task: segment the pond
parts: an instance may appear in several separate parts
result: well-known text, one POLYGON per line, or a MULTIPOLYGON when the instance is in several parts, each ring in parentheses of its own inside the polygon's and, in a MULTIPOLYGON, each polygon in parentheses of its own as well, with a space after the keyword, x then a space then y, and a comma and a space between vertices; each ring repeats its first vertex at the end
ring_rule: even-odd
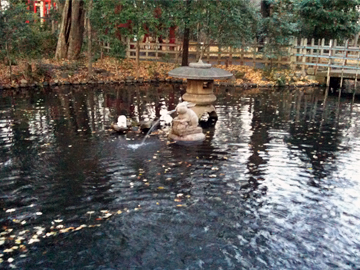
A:
POLYGON ((245 90, 225 88, 216 88, 218 120, 214 128, 203 129, 207 138, 202 144, 183 146, 167 143, 166 132, 157 131, 140 147, 131 147, 141 142, 145 135, 134 130, 122 135, 113 134, 108 128, 119 114, 125 114, 138 122, 145 111, 158 115, 161 104, 172 110, 179 101, 183 90, 181 85, 163 85, 153 86, 135 86, 113 85, 55 88, 46 91, 0 92, 0 202, 1 206, 0 267, 24 269, 317 269, 355 269, 360 267, 360 106, 358 99, 330 97, 325 100, 321 89, 245 90))

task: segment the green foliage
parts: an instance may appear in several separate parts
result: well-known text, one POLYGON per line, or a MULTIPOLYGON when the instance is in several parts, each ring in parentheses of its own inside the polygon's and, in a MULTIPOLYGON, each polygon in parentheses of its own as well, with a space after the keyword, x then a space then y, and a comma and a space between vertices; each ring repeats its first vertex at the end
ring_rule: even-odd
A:
POLYGON ((189 0, 189 8, 187 8, 187 2, 178 0, 176 1, 158 1, 163 11, 164 17, 171 21, 172 24, 178 26, 178 31, 181 37, 185 27, 190 27, 192 39, 201 42, 209 43, 210 42, 218 42, 226 46, 240 46, 242 42, 251 41, 255 36, 258 21, 260 17, 252 3, 245 0, 229 0, 225 1, 211 0, 189 0))
POLYGON ((264 48, 262 52, 268 59, 275 59, 279 57, 284 56, 288 54, 288 52, 285 48, 290 45, 291 38, 298 34, 298 24, 293 9, 293 0, 268 0, 268 2, 272 7, 272 11, 269 17, 262 18, 260 25, 259 32, 259 36, 260 40, 264 41, 264 48))
POLYGON ((202 42, 211 41, 215 41, 225 46, 233 46, 238 47, 242 45, 242 43, 252 41, 255 36, 256 30, 258 26, 259 16, 255 8, 249 1, 239 0, 216 1, 214 0, 203 0, 199 1, 195 1, 194 4, 197 11, 192 18, 194 24, 199 25, 199 35, 202 42))
POLYGON ((170 63, 168 62, 170 62, 172 58, 171 58, 170 54, 167 53, 161 57, 162 62, 170 63))
POLYGON ((261 34, 274 40, 278 44, 285 44, 289 37, 293 36, 311 38, 340 39, 344 39, 351 38, 360 31, 359 24, 360 15, 357 8, 360 4, 360 0, 270 0, 266 0, 271 8, 270 17, 263 18, 261 34))
POLYGON ((299 17, 300 25, 300 35, 304 37, 311 38, 344 39, 350 38, 359 32, 359 12, 357 8, 360 4, 359 0, 303 0, 295 3, 294 5, 299 17))
POLYGON ((34 14, 27 10, 26 5, 19 1, 12 0, 8 8, 0 12, 0 36, 2 37, 0 40, 0 59, 9 59, 20 58, 27 59, 42 56, 51 56, 54 52, 56 44, 56 36, 51 34, 50 32, 41 27, 39 20, 34 14))
POLYGON ((160 74, 158 73, 158 69, 156 64, 154 63, 155 64, 151 64, 148 68, 148 73, 151 78, 157 78, 160 74))
MULTIPOLYGON (((109 43, 110 47, 109 55, 119 59, 125 58, 126 45, 121 41, 127 38, 140 41, 145 34, 156 37, 168 38, 169 26, 177 26, 177 32, 180 38, 186 27, 190 29, 191 39, 200 42, 209 43, 216 42, 224 46, 240 47, 244 44, 251 43, 256 36, 264 41, 268 40, 261 53, 270 59, 275 59, 288 53, 286 49, 292 37, 346 39, 359 32, 359 13, 356 7, 360 4, 360 0, 266 0, 271 8, 269 17, 262 18, 256 7, 252 5, 252 1, 244 0, 150 0, 98 0, 93 2, 93 6, 90 19, 97 41, 109 43)), ((12 63, 18 58, 52 57, 55 51, 57 40, 57 34, 51 34, 51 25, 47 23, 41 25, 38 17, 26 8, 25 1, 21 0, 10 0, 10 7, 0 12, 0 61, 12 63)), ((53 9, 50 13, 51 20, 61 21, 59 12, 53 9)), ((99 47, 99 42, 92 42, 95 49, 94 57, 98 57, 99 47)), ((163 56, 164 61, 169 61, 168 56, 163 56)))
POLYGON ((40 61, 35 64, 35 69, 32 73, 31 75, 32 79, 38 81, 43 81, 41 82, 47 81, 54 75, 53 72, 53 70, 47 65, 40 62, 42 61, 40 61))
POLYGON ((126 55, 126 46, 125 44, 121 42, 122 41, 116 38, 112 38, 110 44, 111 48, 109 54, 109 56, 111 56, 117 59, 124 59, 126 55))
POLYGON ((160 37, 167 38, 170 26, 177 26, 177 32, 181 37, 185 27, 190 27, 192 39, 204 42, 216 41, 224 45, 240 46, 244 42, 252 40, 255 36, 259 15, 254 7, 245 0, 229 0, 225 1, 209 0, 189 0, 189 8, 187 8, 187 1, 177 0, 172 1, 164 0, 150 0, 146 1, 138 0, 101 0, 95 2, 92 14, 92 24, 97 33, 97 37, 100 41, 109 42, 114 50, 119 47, 112 45, 122 37, 128 37, 131 39, 141 39, 143 35, 148 34, 153 37, 160 37))
POLYGON ((155 1, 129 0, 124 0, 120 1, 116 0, 103 0, 101 1, 95 1, 91 17, 92 25, 97 34, 98 41, 110 43, 110 55, 119 58, 125 57, 125 47, 121 40, 121 38, 127 37, 131 39, 140 39, 145 34, 150 34, 153 36, 159 36, 163 34, 164 25, 167 25, 163 19, 156 16, 157 2, 155 1))
POLYGON ((0 40, 0 53, 4 55, 8 59, 17 53, 22 53, 23 47, 28 47, 29 43, 29 33, 31 33, 31 28, 28 22, 27 24, 25 20, 31 21, 32 19, 31 14, 26 10, 26 6, 24 4, 16 3, 12 1, 7 9, 0 12, 0 36, 2 37, 0 40))
POLYGON ((346 1, 342 0, 267 0, 267 4, 272 8, 269 16, 262 19, 260 26, 259 36, 261 40, 266 41, 262 53, 269 59, 274 59, 289 54, 285 48, 289 45, 292 37, 320 38, 333 39, 342 39, 351 38, 360 30, 358 22, 359 20, 359 12, 356 7, 360 4, 360 0, 350 0, 346 1))
POLYGON ((36 58, 40 57, 51 58, 54 56, 57 42, 57 36, 49 31, 46 31, 39 26, 35 25, 32 25, 31 30, 29 34, 29 42, 31 42, 31 44, 30 48, 25 47, 23 52, 27 52, 27 57, 36 58))
POLYGON ((72 61, 70 62, 63 62, 62 65, 62 70, 65 70, 74 72, 78 70, 80 70, 78 69, 82 67, 81 66, 80 62, 76 61, 72 61))
POLYGON ((246 73, 247 72, 241 71, 236 71, 234 75, 236 79, 243 79, 245 77, 246 73))

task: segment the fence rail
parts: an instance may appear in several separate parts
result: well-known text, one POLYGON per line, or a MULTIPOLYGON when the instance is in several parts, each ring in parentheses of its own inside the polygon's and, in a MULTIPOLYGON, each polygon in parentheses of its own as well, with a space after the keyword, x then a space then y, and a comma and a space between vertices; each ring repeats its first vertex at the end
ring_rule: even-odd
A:
MULTIPOLYGON (((337 40, 328 40, 322 39, 317 40, 299 39, 294 38, 289 44, 291 45, 281 47, 281 54, 275 58, 267 56, 267 46, 272 44, 267 39, 262 42, 255 41, 247 44, 243 44, 238 48, 213 43, 209 44, 191 42, 189 45, 189 59, 198 60, 201 54, 202 59, 211 63, 224 64, 235 64, 265 67, 270 65, 280 67, 285 66, 289 66, 294 69, 300 69, 304 74, 317 75, 317 73, 326 71, 328 80, 332 72, 341 72, 342 79, 348 73, 357 79, 357 73, 360 72, 360 47, 357 40, 350 41, 348 40, 344 41, 342 45, 339 45, 337 40)), ((149 41, 138 43, 139 47, 137 50, 137 43, 127 40, 127 58, 132 59, 136 59, 139 52, 139 60, 161 60, 178 62, 181 58, 182 54, 182 43, 162 43, 149 41)), ((109 45, 103 47, 107 50, 111 49, 109 45)))
MULTIPOLYGON (((246 62, 255 67, 257 64, 282 66, 290 64, 290 58, 287 56, 290 50, 288 46, 283 48, 285 57, 281 56, 275 59, 271 59, 264 56, 264 44, 254 41, 253 43, 245 44, 240 48, 236 48, 215 43, 209 44, 190 42, 189 47, 189 58, 197 60, 202 53, 202 59, 212 63, 223 64, 238 64, 242 65, 246 62)), ((139 42, 139 60, 162 60, 178 62, 182 55, 182 43, 163 43, 146 41, 148 42, 139 42)), ((126 48, 127 46, 126 55, 128 59, 136 59, 137 55, 137 43, 126 40, 126 48)), ((102 47, 105 52, 111 50, 110 44, 104 44, 102 47)))
MULTIPOLYGON (((202 53, 202 59, 210 62, 214 62, 218 64, 224 63, 229 64, 243 64, 246 62, 250 63, 255 67, 257 63, 261 63, 266 66, 270 64, 277 65, 290 65, 289 59, 284 59, 280 57, 276 59, 268 59, 263 56, 262 50, 265 45, 257 43, 245 45, 241 48, 234 48, 227 46, 222 46, 218 44, 204 44, 190 42, 189 47, 189 58, 197 60, 202 53)), ((146 43, 140 43, 140 60, 160 60, 165 58, 168 59, 172 59, 176 62, 179 60, 182 54, 182 43, 169 44, 144 42, 146 43)), ((127 47, 127 57, 131 59, 136 59, 136 42, 128 42, 127 47)))

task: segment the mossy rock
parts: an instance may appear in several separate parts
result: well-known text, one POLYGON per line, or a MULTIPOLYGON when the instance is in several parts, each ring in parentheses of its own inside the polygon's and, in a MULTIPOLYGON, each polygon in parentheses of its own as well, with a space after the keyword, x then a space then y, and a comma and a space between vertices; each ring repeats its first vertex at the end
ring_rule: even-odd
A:
POLYGON ((246 74, 247 73, 243 72, 238 71, 234 73, 235 78, 238 79, 243 79, 246 74))

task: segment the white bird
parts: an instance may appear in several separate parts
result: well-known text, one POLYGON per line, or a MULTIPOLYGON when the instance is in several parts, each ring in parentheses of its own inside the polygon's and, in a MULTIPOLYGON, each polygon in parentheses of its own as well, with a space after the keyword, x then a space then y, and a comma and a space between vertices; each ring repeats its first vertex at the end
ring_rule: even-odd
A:
POLYGON ((170 115, 170 112, 165 108, 161 108, 160 113, 160 123, 163 125, 170 125, 172 123, 173 119, 170 115))
POLYGON ((127 128, 127 120, 125 115, 120 115, 118 118, 118 119, 117 123, 116 123, 119 128, 123 128, 123 129, 127 128))
POLYGON ((127 119, 125 115, 120 115, 118 118, 117 123, 113 124, 112 127, 114 130, 120 132, 118 131, 123 131, 127 130, 128 126, 127 119))
POLYGON ((152 126, 153 122, 153 119, 150 118, 148 114, 144 114, 141 116, 143 120, 141 121, 140 122, 140 128, 143 132, 147 132, 152 126))
POLYGON ((201 116, 200 121, 202 121, 207 122, 209 119, 209 114, 207 113, 205 113, 201 116))

